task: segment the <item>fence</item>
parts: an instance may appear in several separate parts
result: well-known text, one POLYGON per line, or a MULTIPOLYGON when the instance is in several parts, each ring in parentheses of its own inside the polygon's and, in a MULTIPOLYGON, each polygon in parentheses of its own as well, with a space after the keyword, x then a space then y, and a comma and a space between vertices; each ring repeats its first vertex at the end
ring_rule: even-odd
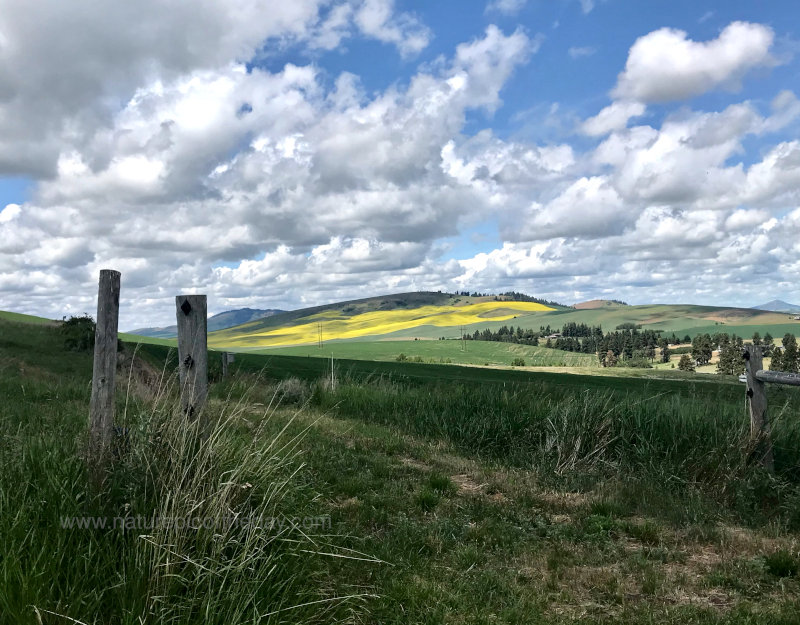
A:
POLYGON ((749 405, 751 424, 751 441, 753 445, 754 452, 759 455, 759 461, 770 471, 774 470, 774 462, 770 431, 766 390, 766 383, 774 383, 787 385, 800 386, 800 374, 793 373, 763 370, 763 350, 762 346, 746 345, 743 354, 745 362, 747 389, 746 393, 749 405))
MULTIPOLYGON (((105 269, 100 271, 94 353, 92 390, 90 406, 88 458, 94 481, 98 483, 104 479, 104 468, 108 458, 114 433, 114 398, 117 357, 119 303, 121 274, 117 271, 105 269)), ((184 295, 176 297, 176 308, 181 405, 184 413, 189 418, 201 418, 208 391, 207 332, 207 308, 206 295, 184 295)))
MULTIPOLYGON (((97 318, 94 353, 92 392, 90 405, 89 456, 94 475, 102 481, 102 469, 110 449, 113 429, 114 393, 116 370, 120 283, 121 274, 113 270, 101 270, 99 280, 97 318)), ((205 294, 176 296, 181 404, 185 415, 190 418, 201 418, 208 391, 207 330, 207 303, 205 294)), ((751 422, 751 442, 760 462, 771 471, 774 467, 774 463, 767 406, 766 383, 773 383, 800 386, 800 374, 763 370, 763 352, 761 346, 746 345, 742 355, 745 360, 747 391, 751 422)), ((228 364, 234 361, 233 354, 222 353, 223 375, 227 372, 228 364)))

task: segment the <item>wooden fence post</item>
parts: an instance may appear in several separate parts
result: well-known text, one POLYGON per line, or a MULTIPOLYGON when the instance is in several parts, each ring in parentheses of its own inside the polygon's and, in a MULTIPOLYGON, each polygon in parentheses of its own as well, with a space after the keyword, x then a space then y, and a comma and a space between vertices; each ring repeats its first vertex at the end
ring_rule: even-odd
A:
POLYGON ((205 403, 208 390, 207 363, 207 303, 205 295, 176 295, 176 312, 178 332, 178 353, 182 411, 191 418, 199 415, 205 403))
POLYGON ((763 368, 763 356, 762 347, 746 344, 744 353, 747 382, 747 396, 749 400, 751 427, 751 442, 761 464, 770 471, 774 471, 774 461, 767 407, 766 386, 764 382, 757 378, 756 374, 763 368))
POLYGON ((95 475, 102 480, 100 472, 109 451, 113 432, 115 381, 117 359, 118 325, 120 286, 121 272, 105 269, 100 271, 99 282, 94 351, 92 388, 90 404, 89 433, 89 459, 97 471, 95 475))
POLYGON ((222 376, 227 377, 229 365, 234 362, 235 362, 235 358, 234 353, 230 352, 222 352, 221 356, 222 358, 222 376))

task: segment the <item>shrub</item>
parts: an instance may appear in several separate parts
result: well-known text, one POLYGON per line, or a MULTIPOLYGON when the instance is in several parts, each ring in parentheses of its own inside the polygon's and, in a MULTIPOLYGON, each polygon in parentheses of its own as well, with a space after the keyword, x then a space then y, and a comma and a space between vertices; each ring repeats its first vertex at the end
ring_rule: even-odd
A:
POLYGON ((443 494, 451 494, 457 490, 454 483, 452 481, 448 476, 438 473, 432 473, 429 477, 428 482, 428 486, 435 492, 443 494))
POLYGON ((436 507, 440 499, 439 495, 428 487, 425 487, 416 497, 416 502, 423 512, 430 512, 436 507))
POLYGON ((64 336, 64 349, 68 351, 90 351, 94 348, 96 324, 93 318, 88 313, 81 316, 72 316, 64 320, 60 328, 61 332, 64 336))
POLYGON ((647 359, 643 357, 636 357, 625 360, 619 361, 618 362, 617 366, 631 368, 653 368, 651 363, 647 359))
POLYGON ((303 381, 295 377, 289 377, 279 382, 276 388, 276 394, 281 404, 304 404, 310 396, 310 390, 308 385, 303 381))
POLYGON ((525 366, 525 360, 519 357, 512 360, 512 366, 525 366))
POLYGON ((764 556, 764 560, 767 571, 771 574, 777 577, 791 577, 796 576, 800 567, 800 563, 797 557, 783 549, 764 556))

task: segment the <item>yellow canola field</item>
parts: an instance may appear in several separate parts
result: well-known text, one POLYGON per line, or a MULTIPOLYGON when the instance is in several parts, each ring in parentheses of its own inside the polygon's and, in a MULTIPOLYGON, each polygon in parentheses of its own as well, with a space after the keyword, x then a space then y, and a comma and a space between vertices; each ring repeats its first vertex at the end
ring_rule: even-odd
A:
POLYGON ((220 346, 263 347, 297 345, 317 342, 320 327, 323 340, 348 339, 371 335, 382 335, 425 325, 441 327, 459 326, 488 321, 496 322, 509 320, 521 313, 541 312, 555 310, 544 305, 531 302, 490 301, 460 306, 425 306, 408 310, 374 311, 348 317, 344 316, 331 317, 333 311, 325 311, 302 319, 302 324, 292 326, 275 328, 263 331, 237 335, 227 334, 216 339, 212 334, 209 341, 220 346))

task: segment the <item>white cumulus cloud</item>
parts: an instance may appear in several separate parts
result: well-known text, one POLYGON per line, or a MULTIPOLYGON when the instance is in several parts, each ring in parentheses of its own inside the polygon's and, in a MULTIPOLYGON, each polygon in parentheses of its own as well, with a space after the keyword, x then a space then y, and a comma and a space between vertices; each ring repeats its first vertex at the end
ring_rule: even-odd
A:
POLYGON ((643 102, 665 102, 684 99, 704 93, 718 87, 737 88, 745 74, 756 67, 773 65, 775 61, 770 52, 774 37, 773 30, 761 24, 742 22, 733 22, 724 29, 716 39, 704 42, 692 41, 684 31, 668 28, 659 29, 640 38, 631 47, 624 71, 619 75, 618 82, 612 93, 615 98, 636 100, 643 102))

